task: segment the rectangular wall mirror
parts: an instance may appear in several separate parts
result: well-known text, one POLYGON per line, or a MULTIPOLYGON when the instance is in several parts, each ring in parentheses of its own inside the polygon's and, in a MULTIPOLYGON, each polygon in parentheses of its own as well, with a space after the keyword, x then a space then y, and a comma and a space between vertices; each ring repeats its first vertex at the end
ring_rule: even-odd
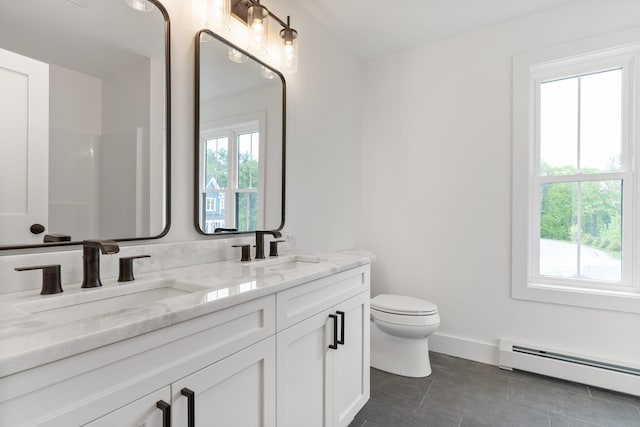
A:
POLYGON ((156 238, 167 233, 170 222, 169 204, 170 160, 170 90, 169 17, 163 6, 155 0, 30 0, 4 2, 0 12, 0 186, 0 249, 5 249, 76 244, 86 239, 130 240, 156 238))
POLYGON ((284 77, 280 73, 209 30, 202 30, 197 34, 196 55, 196 83, 195 94, 196 104, 195 219, 195 226, 200 233, 210 235, 249 232, 259 229, 281 229, 284 224, 285 146, 286 90, 284 77))

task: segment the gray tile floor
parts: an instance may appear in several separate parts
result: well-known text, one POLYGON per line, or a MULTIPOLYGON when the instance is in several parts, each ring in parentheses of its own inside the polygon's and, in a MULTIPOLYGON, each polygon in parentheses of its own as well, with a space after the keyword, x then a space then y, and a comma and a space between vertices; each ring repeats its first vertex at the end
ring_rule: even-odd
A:
POLYGON ((510 426, 577 427, 586 426, 623 427, 640 426, 640 398, 520 371, 505 371, 493 366, 432 352, 431 359, 433 374, 427 378, 417 379, 398 376, 371 368, 371 399, 359 413, 349 427, 410 427, 421 426, 451 427, 510 426))

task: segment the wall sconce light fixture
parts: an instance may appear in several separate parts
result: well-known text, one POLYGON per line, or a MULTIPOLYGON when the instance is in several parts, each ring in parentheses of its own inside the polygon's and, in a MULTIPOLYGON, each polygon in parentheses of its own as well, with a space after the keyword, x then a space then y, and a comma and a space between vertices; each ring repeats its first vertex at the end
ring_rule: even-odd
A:
POLYGON ((247 24, 249 28, 248 45, 249 51, 263 54, 267 53, 268 29, 268 22, 269 13, 267 9, 259 3, 259 0, 255 0, 257 1, 247 8, 247 24))
MULTIPOLYGON (((283 41, 280 68, 284 71, 291 73, 296 72, 298 67, 297 48, 296 38, 299 33, 290 26, 290 16, 285 22, 262 5, 259 0, 207 0, 208 27, 214 31, 223 32, 230 31, 229 18, 232 15, 247 26, 248 51, 254 53, 263 55, 268 53, 269 23, 269 18, 275 20, 282 28, 279 33, 280 37, 283 41)), ((229 52, 229 58, 235 62, 242 62, 239 55, 229 52)), ((130 1, 141 1, 139 0, 126 0, 130 1)))
POLYGON ((287 15, 287 22, 285 27, 279 33, 284 42, 282 58, 282 69, 287 72, 296 73, 298 65, 297 48, 297 43, 294 41, 297 37, 297 31, 290 27, 290 17, 287 15))
POLYGON ((207 27, 218 32, 228 32, 230 29, 230 18, 231 14, 230 9, 230 0, 207 0, 207 27))

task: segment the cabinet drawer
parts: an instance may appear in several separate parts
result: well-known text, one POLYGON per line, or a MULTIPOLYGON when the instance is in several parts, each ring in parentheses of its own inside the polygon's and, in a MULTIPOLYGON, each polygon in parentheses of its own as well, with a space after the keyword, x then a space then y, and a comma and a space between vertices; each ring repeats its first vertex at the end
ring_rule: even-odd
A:
POLYGON ((353 296, 368 290, 370 283, 370 270, 368 265, 349 270, 280 292, 276 296, 276 302, 277 306, 276 321, 277 330, 280 331, 353 296))

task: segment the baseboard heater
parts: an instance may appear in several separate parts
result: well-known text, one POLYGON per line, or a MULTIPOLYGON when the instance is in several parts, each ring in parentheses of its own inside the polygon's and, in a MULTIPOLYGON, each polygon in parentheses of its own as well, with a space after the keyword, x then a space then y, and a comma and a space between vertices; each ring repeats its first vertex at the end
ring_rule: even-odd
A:
POLYGON ((610 361, 596 360, 583 356, 564 352, 557 350, 522 344, 506 340, 500 340, 499 363, 500 368, 509 370, 516 369, 559 378, 580 383, 640 396, 640 367, 628 366, 624 364, 610 361))

